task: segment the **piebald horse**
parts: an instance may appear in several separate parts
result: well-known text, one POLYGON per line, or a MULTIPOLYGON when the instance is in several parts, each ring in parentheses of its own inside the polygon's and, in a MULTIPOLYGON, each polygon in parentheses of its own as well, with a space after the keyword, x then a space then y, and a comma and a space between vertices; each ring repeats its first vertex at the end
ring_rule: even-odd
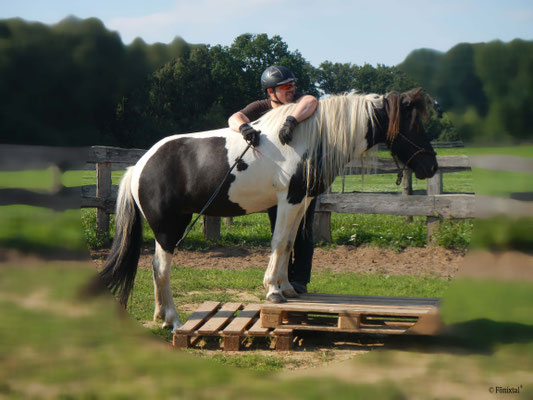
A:
MULTIPOLYGON (((278 209, 276 223, 272 238, 270 260, 263 280, 267 301, 280 302, 298 296, 288 280, 288 261, 300 222, 311 199, 326 190, 345 165, 378 143, 386 143, 394 157, 413 170, 418 179, 428 178, 434 175, 438 167, 435 154, 423 130, 422 118, 426 111, 426 97, 419 88, 403 93, 390 93, 384 96, 373 94, 353 94, 333 96, 321 100, 315 114, 297 126, 293 133, 293 141, 283 146, 278 139, 279 128, 294 108, 294 104, 277 107, 252 124, 261 131, 260 144, 246 152, 222 186, 220 191, 204 214, 211 216, 237 216, 261 211, 277 205, 278 209)), ((155 236, 155 253, 153 259, 153 272, 155 303, 154 320, 162 318, 164 327, 177 328, 182 325, 175 307, 170 287, 171 260, 176 244, 190 222, 193 214, 201 210, 247 145, 241 135, 226 128, 204 132, 169 136, 159 141, 132 167, 128 168, 120 184, 116 210, 116 230, 111 250, 99 278, 125 305, 132 290, 138 264, 142 239, 142 217, 146 219, 155 236)))

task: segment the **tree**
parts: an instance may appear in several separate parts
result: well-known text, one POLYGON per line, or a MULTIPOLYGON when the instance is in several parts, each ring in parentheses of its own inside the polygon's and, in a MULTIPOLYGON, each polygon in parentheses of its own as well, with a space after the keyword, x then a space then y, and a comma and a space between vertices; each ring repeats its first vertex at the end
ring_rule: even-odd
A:
POLYGON ((364 93, 378 93, 382 94, 394 91, 405 91, 417 86, 416 82, 403 72, 394 67, 390 67, 379 64, 376 68, 367 63, 361 67, 349 63, 343 64, 326 61, 320 64, 319 69, 314 73, 320 90, 327 94, 335 94, 353 91, 364 93))
POLYGON ((315 79, 320 90, 327 94, 339 94, 349 92, 354 89, 356 85, 355 82, 358 67, 349 63, 333 63, 329 61, 321 63, 315 73, 315 79))
POLYGON ((281 37, 276 35, 270 38, 265 34, 254 35, 250 34, 245 34, 237 37, 228 50, 233 59, 238 63, 241 74, 239 85, 243 91, 242 106, 248 103, 264 96, 259 79, 263 71, 268 67, 272 65, 281 65, 289 68, 296 75, 298 90, 302 92, 317 95, 318 93, 312 81, 313 68, 303 57, 298 51, 292 52, 288 51, 288 45, 283 41, 281 37))
POLYGON ((238 37, 230 47, 211 46, 197 46, 168 63, 152 74, 143 89, 123 98, 118 107, 118 121, 115 135, 123 144, 146 147, 165 135, 213 129, 227 126, 227 118, 250 102, 264 96, 260 84, 260 75, 270 65, 283 65, 289 67, 295 74, 298 79, 298 89, 308 93, 316 93, 311 77, 312 68, 299 52, 291 52, 279 36, 256 35, 246 34, 238 37))

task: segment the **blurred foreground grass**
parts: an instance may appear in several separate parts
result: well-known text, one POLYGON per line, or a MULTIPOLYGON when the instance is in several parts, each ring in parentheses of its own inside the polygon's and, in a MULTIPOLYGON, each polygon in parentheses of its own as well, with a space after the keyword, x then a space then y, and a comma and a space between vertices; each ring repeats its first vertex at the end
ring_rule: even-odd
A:
POLYGON ((69 263, 58 266, 53 263, 21 266, 15 263, 2 265, 0 272, 0 390, 0 398, 149 399, 155 398, 220 399, 283 398, 328 398, 332 396, 343 399, 362 398, 398 398, 401 392, 399 388, 390 385, 378 386, 367 384, 354 385, 338 381, 333 378, 313 379, 302 377, 286 380, 270 372, 259 372, 220 364, 194 356, 183 351, 177 351, 162 343, 126 315, 120 316, 117 303, 109 295, 87 301, 77 298, 78 290, 95 271, 90 264, 69 263))

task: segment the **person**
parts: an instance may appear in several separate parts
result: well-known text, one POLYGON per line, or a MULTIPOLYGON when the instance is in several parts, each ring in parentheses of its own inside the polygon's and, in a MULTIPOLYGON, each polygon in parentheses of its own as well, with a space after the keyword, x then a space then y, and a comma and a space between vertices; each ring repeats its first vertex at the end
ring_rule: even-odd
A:
MULTIPOLYGON (((286 119, 279 131, 279 140, 284 145, 290 145, 293 130, 298 124, 311 116, 315 111, 318 105, 317 99, 311 95, 296 93, 296 79, 292 71, 285 67, 276 65, 266 68, 261 77, 261 85, 267 97, 266 99, 254 101, 230 117, 228 123, 231 130, 242 133, 244 139, 255 147, 260 144, 260 132, 254 129, 250 124, 272 109, 290 103, 296 103, 294 110, 286 119)), ((307 285, 310 281, 311 276, 312 260, 314 250, 313 235, 313 223, 315 203, 315 198, 309 205, 308 209, 299 227, 290 259, 288 269, 288 279, 298 294, 307 293, 307 285)), ((277 211, 277 207, 272 207, 268 211, 272 233, 274 231, 277 211)))

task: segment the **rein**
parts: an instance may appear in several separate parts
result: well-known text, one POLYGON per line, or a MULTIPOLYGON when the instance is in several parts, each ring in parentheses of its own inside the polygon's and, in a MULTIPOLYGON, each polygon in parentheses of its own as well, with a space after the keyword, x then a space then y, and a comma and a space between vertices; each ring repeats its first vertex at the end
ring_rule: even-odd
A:
POLYGON ((436 155, 435 151, 430 151, 423 148, 419 146, 404 135, 400 131, 392 140, 390 144, 391 154, 394 161, 398 170, 396 185, 400 185, 406 170, 409 168, 409 163, 419 155, 426 153, 432 155, 436 155), (404 164, 403 168, 400 167, 398 159, 396 155, 392 152, 392 148, 395 141, 398 136, 400 136, 407 142, 417 149, 404 164))
POLYGON ((241 160, 248 150, 252 147, 252 143, 248 143, 247 147, 245 149, 237 159, 236 157, 234 164, 230 168, 220 183, 204 206, 198 214, 194 221, 190 224, 180 240, 177 243, 175 247, 179 247, 182 242, 183 242, 190 232, 198 220, 203 214, 213 201, 220 191, 223 185, 230 174, 235 167, 241 160))

